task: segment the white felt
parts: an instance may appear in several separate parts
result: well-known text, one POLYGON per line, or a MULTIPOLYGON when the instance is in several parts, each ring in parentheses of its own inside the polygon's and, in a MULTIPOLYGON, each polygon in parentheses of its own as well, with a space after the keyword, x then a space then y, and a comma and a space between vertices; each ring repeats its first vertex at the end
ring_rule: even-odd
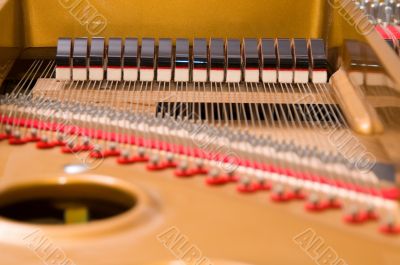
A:
POLYGON ((154 80, 154 70, 152 69, 140 69, 140 80, 143 81, 149 81, 149 82, 154 80))
POLYGON ((87 68, 73 68, 72 71, 72 79, 76 81, 83 81, 87 80, 87 68))
POLYGON ((122 72, 121 68, 107 68, 107 80, 112 81, 121 81, 122 77, 122 72))
POLYGON ((245 82, 259 82, 259 70, 257 69, 245 69, 245 82))
POLYGON ((283 70, 284 71, 280 70, 278 72, 278 79, 279 83, 292 83, 293 81, 293 71, 283 70))
POLYGON ((124 68, 123 71, 123 79, 126 81, 137 81, 138 79, 138 69, 136 68, 124 68))
POLYGON ((224 70, 210 70, 210 82, 224 82, 224 70))
POLYGON ((188 68, 175 68, 175 81, 180 82, 189 82, 189 75, 190 73, 188 68))
POLYGON ((328 81, 328 76, 327 71, 312 71, 312 82, 315 83, 327 83, 328 81))
POLYGON ((207 70, 205 69, 193 69, 193 81, 196 82, 207 82, 207 70))
POLYGON ((157 81, 162 82, 168 82, 172 80, 172 68, 168 68, 170 69, 157 69, 157 81))
POLYGON ((262 73, 262 81, 265 83, 276 83, 277 81, 277 71, 275 70, 263 70, 262 73))
POLYGON ((89 68, 89 80, 100 81, 98 80, 103 80, 104 78, 104 72, 103 68, 89 68))
POLYGON ((297 83, 308 83, 309 79, 309 71, 307 70, 295 70, 294 73, 294 82, 297 83))
POLYGON ((59 80, 70 80, 71 78, 71 68, 64 68, 56 67, 56 79, 59 80))
POLYGON ((241 80, 241 70, 239 69, 227 69, 226 82, 231 83, 239 83, 241 80))

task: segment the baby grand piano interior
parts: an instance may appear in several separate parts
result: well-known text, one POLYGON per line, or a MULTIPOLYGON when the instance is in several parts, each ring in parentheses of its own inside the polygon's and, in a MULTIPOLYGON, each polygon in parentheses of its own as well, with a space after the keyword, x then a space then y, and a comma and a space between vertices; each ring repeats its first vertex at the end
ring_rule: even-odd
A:
POLYGON ((164 1, 36 0, 4 1, 0 2, 0 82, 1 86, 0 125, 0 264, 190 264, 400 264, 399 168, 400 164, 400 61, 395 51, 387 45, 353 1, 298 0, 262 1, 192 1, 176 0, 164 1))

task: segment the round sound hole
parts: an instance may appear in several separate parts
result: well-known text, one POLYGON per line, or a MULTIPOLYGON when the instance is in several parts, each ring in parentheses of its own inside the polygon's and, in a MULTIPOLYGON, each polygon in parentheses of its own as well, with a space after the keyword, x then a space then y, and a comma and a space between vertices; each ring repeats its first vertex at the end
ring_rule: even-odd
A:
POLYGON ((137 197, 129 192, 121 189, 98 184, 88 183, 72 183, 70 184, 47 184, 20 186, 8 189, 0 194, 0 217, 6 218, 15 221, 36 224, 42 224, 65 225, 86 223, 111 218, 122 214, 134 208, 137 204, 137 197))

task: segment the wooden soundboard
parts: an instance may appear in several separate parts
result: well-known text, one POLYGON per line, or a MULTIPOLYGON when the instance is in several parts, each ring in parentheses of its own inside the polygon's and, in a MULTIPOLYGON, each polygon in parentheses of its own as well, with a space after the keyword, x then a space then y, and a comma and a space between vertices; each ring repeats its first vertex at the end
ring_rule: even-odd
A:
MULTIPOLYGON (((308 212, 305 206, 309 199, 275 202, 271 198, 275 190, 250 193, 239 192, 237 183, 215 186, 205 184, 208 176, 200 174, 189 178, 177 177, 174 170, 148 171, 146 162, 127 165, 118 164, 115 157, 92 161, 93 168, 83 169, 80 165, 90 152, 63 154, 58 146, 50 149, 39 150, 34 143, 10 146, 4 139, 0 144, 0 205, 24 199, 30 200, 42 196, 50 200, 62 198, 94 198, 99 202, 129 205, 129 209, 106 219, 89 221, 87 210, 71 203, 64 215, 67 224, 34 224, 0 217, 0 264, 65 265, 79 264, 164 265, 188 264, 193 265, 336 264, 381 264, 385 265, 400 264, 400 236, 396 234, 385 234, 378 231, 385 218, 360 224, 350 224, 344 221, 345 209, 331 209, 319 212, 308 212), (80 169, 78 173, 70 173, 71 166, 80 169)), ((112 5, 101 0, 79 1, 60 1, 32 0, 20 1, 0 0, 0 25, 5 25, 4 33, 0 37, 0 83, 19 80, 24 73, 11 74, 14 61, 25 60, 54 60, 56 40, 61 36, 79 37, 88 35, 88 30, 102 30, 89 35, 118 36, 192 38, 194 32, 197 36, 242 38, 246 36, 264 37, 321 38, 326 39, 330 65, 335 72, 330 80, 329 98, 313 100, 295 92, 252 93, 254 88, 241 86, 233 96, 226 87, 206 87, 200 91, 172 86, 176 93, 175 99, 163 86, 160 91, 156 85, 142 94, 136 92, 142 90, 137 82, 135 91, 109 86, 80 89, 52 79, 40 79, 33 90, 32 97, 56 98, 61 95, 76 100, 107 106, 116 99, 116 108, 137 107, 140 111, 154 113, 160 102, 230 103, 235 101, 253 104, 279 104, 308 103, 338 104, 356 139, 381 162, 393 163, 397 168, 397 184, 400 179, 400 131, 383 123, 378 114, 380 108, 399 106, 399 98, 385 95, 371 95, 360 89, 371 76, 384 80, 383 84, 372 83, 380 89, 381 85, 400 92, 399 60, 375 31, 362 36, 353 23, 363 19, 361 12, 356 12, 354 2, 345 0, 331 1, 316 0, 244 1, 240 0, 220 1, 207 0, 201 1, 172 0, 165 2, 155 0, 137 1, 114 0, 112 5), (366 42, 378 56, 379 69, 354 68, 342 52, 347 39, 366 42), (88 8, 95 19, 83 22, 80 12, 88 8), (130 99, 136 97, 138 104, 130 99)), ((318 131, 296 128, 270 128, 266 127, 249 128, 251 134, 273 135, 278 139, 292 140, 302 146, 317 142, 324 146, 326 151, 335 150, 318 131)), ((26 211, 26 216, 34 215, 40 208, 26 211)), ((24 136, 31 132, 23 129, 24 136)), ((241 126, 232 122, 234 128, 241 126)))
POLYGON ((121 216, 86 224, 62 225, 29 225, 1 219, 0 224, 2 236, 0 246, 2 264, 12 264, 17 256, 19 264, 43 264, 41 249, 37 241, 30 241, 32 236, 39 231, 52 243, 52 247, 59 247, 74 264, 154 264, 169 264, 183 253, 184 245, 181 250, 164 246, 163 235, 169 231, 173 236, 184 235, 187 239, 187 247, 194 245, 201 251, 203 257, 209 258, 213 263, 204 264, 259 264, 313 264, 327 248, 331 247, 344 262, 336 264, 398 264, 400 260, 400 237, 377 234, 377 224, 350 225, 343 222, 341 211, 329 211, 321 213, 307 213, 302 206, 303 202, 290 202, 286 204, 273 203, 269 198, 268 192, 253 194, 241 194, 236 192, 234 184, 221 187, 207 187, 203 178, 181 179, 174 177, 171 171, 148 172, 143 164, 125 166, 117 165, 114 159, 106 159, 96 168, 79 174, 69 175, 64 172, 64 165, 79 163, 78 156, 61 154, 59 149, 40 151, 32 144, 16 147, 11 147, 3 141, 0 145, 0 166, 2 190, 24 183, 31 185, 83 183, 93 183, 133 192, 138 201, 136 207, 121 216), (306 241, 307 235, 315 239, 319 237, 324 241, 320 248, 313 248, 311 242, 306 241))

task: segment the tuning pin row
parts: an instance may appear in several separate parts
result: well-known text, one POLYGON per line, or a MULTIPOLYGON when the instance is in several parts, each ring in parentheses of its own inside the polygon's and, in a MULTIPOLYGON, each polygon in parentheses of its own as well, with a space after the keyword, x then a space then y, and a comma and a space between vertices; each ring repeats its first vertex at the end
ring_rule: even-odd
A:
MULTIPOLYGON (((275 202, 287 202, 297 200, 305 200, 305 210, 312 212, 320 212, 330 209, 337 209, 343 207, 339 197, 346 192, 344 187, 330 186, 326 183, 317 183, 312 179, 305 178, 297 179, 301 176, 290 170, 269 169, 250 169, 253 163, 244 163, 240 165, 247 170, 222 170, 208 161, 200 159, 196 160, 194 171, 190 170, 188 158, 183 159, 175 153, 156 150, 157 143, 137 140, 134 155, 130 156, 133 149, 124 149, 121 144, 111 137, 101 142, 92 143, 92 139, 88 136, 83 136, 81 130, 74 131, 80 137, 69 140, 57 133, 56 141, 66 143, 62 146, 62 150, 68 153, 86 151, 90 152, 92 158, 96 159, 110 157, 117 157, 117 162, 121 164, 129 164, 137 162, 147 162, 147 169, 153 171, 157 170, 174 169, 176 177, 187 177, 197 175, 205 175, 204 181, 207 185, 216 186, 234 183, 238 192, 247 194, 255 192, 271 190, 270 198, 275 202), (340 192, 334 191, 342 188, 340 192)), ((359 206, 350 208, 346 213, 344 220, 349 223, 358 224, 378 219, 378 210, 375 205, 366 208, 366 200, 361 202, 364 207, 359 206)), ((30 139, 34 142, 45 144, 55 143, 46 134, 42 134, 34 127, 30 128, 27 135, 23 136, 19 130, 6 126, 8 133, 13 134, 13 141, 30 139)), ((396 234, 400 232, 395 217, 389 214, 390 218, 384 219, 380 231, 387 234, 396 234)), ((147 123, 152 126, 157 126, 157 119, 144 118, 140 117, 133 117, 133 121, 147 123)), ((249 142, 256 143, 249 134, 236 135, 236 139, 243 139, 249 142)), ((354 195, 355 191, 349 191, 348 199, 356 198, 360 200, 363 194, 354 195)), ((119 113, 109 112, 110 117, 119 118, 119 113)), ((71 111, 80 111, 77 107, 71 106, 71 111)), ((227 132, 221 131, 220 135, 227 137, 227 132)), ((369 202, 373 202, 377 199, 386 200, 382 198, 375 198, 369 202)), ((184 125, 183 128, 190 129, 190 125, 184 125)), ((347 205, 353 205, 351 201, 347 205)), ((370 197, 374 195, 364 195, 370 197)), ((141 126, 132 126, 136 128, 141 126)))
POLYGON ((367 0, 365 1, 356 1, 356 3, 361 10, 365 11, 369 19, 372 24, 376 25, 376 30, 389 45, 391 47, 400 54, 400 2, 395 0, 391 0, 381 1, 376 0, 372 1, 367 0))
POLYGON ((399 25, 400 19, 400 2, 395 0, 387 0, 383 1, 375 0, 371 1, 369 0, 365 0, 361 1, 355 1, 356 5, 368 15, 371 22, 375 24, 395 25, 399 25))

